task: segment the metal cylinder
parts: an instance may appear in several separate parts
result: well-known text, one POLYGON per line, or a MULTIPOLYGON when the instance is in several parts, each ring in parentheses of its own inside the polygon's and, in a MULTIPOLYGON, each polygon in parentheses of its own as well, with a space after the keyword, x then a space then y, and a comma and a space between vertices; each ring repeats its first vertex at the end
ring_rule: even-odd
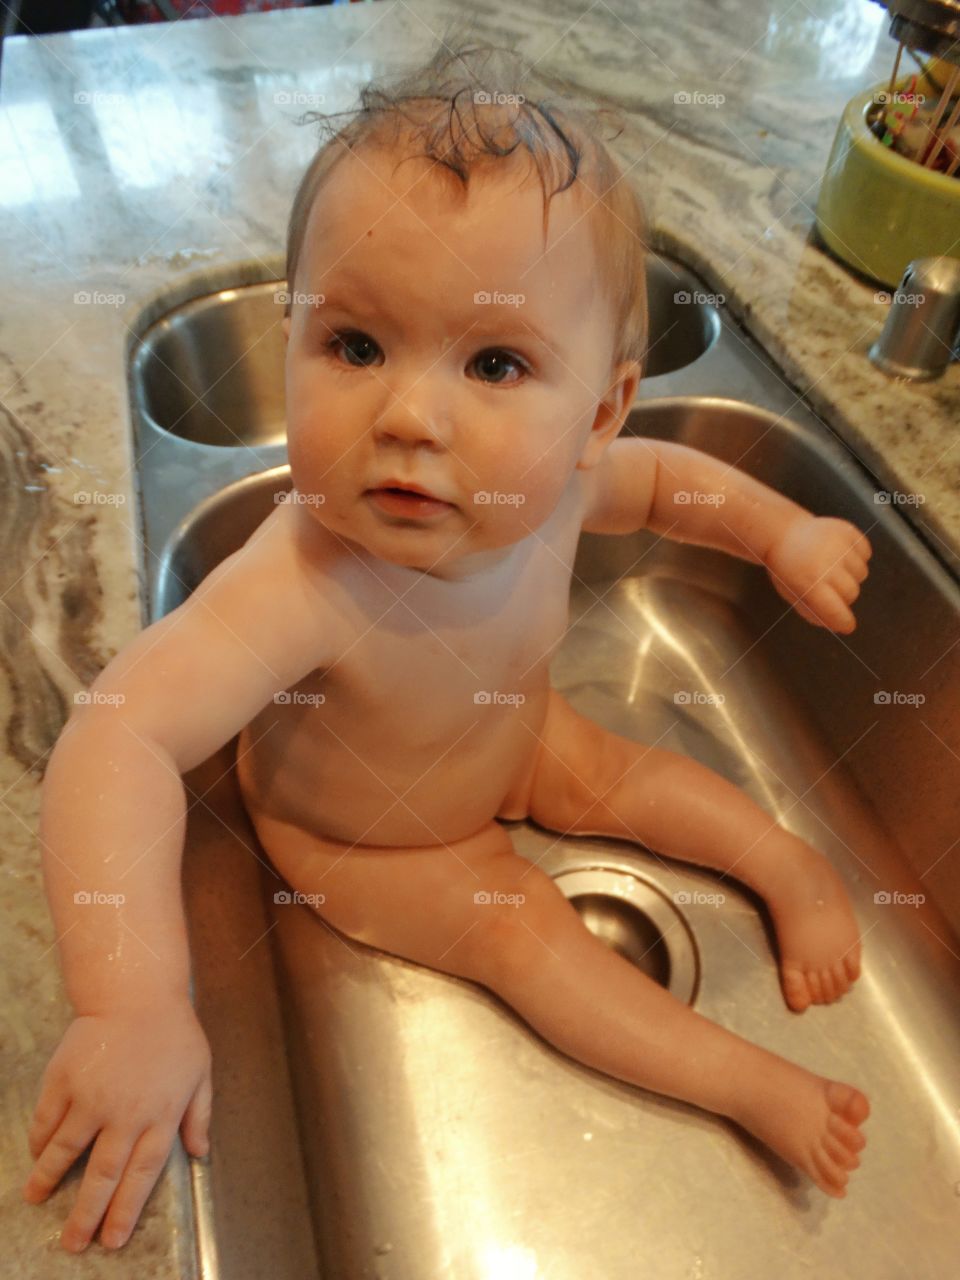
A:
POLYGON ((890 35, 910 47, 955 63, 960 63, 960 0, 874 0, 891 14, 890 35))
POLYGON ((927 381, 940 376, 953 358, 960 335, 960 259, 946 256, 917 259, 910 263, 893 298, 883 332, 868 352, 870 360, 889 376, 927 381))

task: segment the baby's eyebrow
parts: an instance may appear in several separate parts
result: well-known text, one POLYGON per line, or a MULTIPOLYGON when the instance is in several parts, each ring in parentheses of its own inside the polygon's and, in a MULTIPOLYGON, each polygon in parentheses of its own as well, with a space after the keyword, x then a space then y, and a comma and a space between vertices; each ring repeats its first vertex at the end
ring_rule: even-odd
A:
MULTIPOLYGON (((472 310, 458 316, 456 326, 464 335, 495 336, 501 339, 513 338, 525 341, 534 341, 548 352, 562 359, 566 357, 556 339, 548 339, 534 319, 525 317, 521 308, 505 303, 476 303, 472 310)), ((347 294, 333 292, 317 295, 322 301, 313 302, 309 310, 322 311, 346 311, 372 318, 377 316, 381 310, 373 301, 359 292, 347 294)))
POLYGON ((525 317, 517 308, 507 305, 499 305, 483 306, 483 313, 477 317, 477 325, 471 332, 491 332, 495 330, 500 334, 510 334, 526 340, 532 339, 551 352, 560 354, 557 342, 548 340, 533 319, 525 317))

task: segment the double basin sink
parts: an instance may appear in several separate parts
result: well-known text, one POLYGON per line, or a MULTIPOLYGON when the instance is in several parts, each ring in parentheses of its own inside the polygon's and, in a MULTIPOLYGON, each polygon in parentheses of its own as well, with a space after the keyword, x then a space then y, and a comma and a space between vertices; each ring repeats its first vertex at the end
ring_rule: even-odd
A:
MULTIPOLYGON (((750 1275, 952 1279, 960 1189, 960 874, 956 849, 960 762, 960 590, 908 523, 910 495, 886 495, 697 278, 675 260, 652 257, 648 273, 651 321, 650 364, 624 431, 694 446, 743 469, 817 513, 848 519, 867 533, 875 549, 852 636, 836 636, 804 623, 774 592, 761 567, 643 533, 622 537, 582 534, 574 570, 569 631, 553 662, 550 679, 577 709, 617 733, 689 754, 732 780, 788 828, 831 856, 852 894, 863 937, 863 977, 840 1003, 794 1016, 781 1001, 770 920, 758 898, 736 882, 611 838, 560 838, 527 822, 506 823, 518 852, 549 872, 597 935, 707 1017, 821 1074, 858 1084, 872 1099, 866 1153, 843 1201, 833 1201, 726 1120, 609 1079, 558 1054, 489 991, 345 940, 303 905, 289 902, 243 810, 232 769, 235 742, 186 776, 189 811, 184 868, 196 1004, 213 1046, 215 1094, 210 1161, 187 1163, 178 1147, 170 1173, 192 1194, 197 1276, 404 1280, 730 1279, 750 1275)), ((142 517, 143 574, 151 621, 177 607, 216 564, 241 546, 291 484, 284 446, 282 284, 245 271, 204 281, 144 314, 130 349, 130 387, 142 517)))

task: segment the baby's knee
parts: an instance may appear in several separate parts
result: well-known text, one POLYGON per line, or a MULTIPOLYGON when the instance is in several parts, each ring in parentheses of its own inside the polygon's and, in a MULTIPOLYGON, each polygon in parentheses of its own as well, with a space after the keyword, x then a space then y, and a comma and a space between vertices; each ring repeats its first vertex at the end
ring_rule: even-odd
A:
POLYGON ((479 975, 478 979, 501 993, 507 991, 517 983, 526 981, 554 953, 570 923, 565 916, 574 911, 561 892, 547 876, 533 868, 526 877, 517 880, 507 888, 487 888, 476 891, 474 925, 469 934, 474 965, 479 975))

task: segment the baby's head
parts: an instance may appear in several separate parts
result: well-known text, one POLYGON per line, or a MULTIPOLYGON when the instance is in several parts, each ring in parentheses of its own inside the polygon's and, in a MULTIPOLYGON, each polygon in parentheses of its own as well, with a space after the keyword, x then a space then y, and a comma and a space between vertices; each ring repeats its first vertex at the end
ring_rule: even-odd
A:
POLYGON ((321 522, 384 558, 424 569, 515 542, 540 526, 557 506, 576 471, 590 471, 619 430, 633 400, 646 346, 645 223, 642 205, 599 137, 603 111, 572 95, 569 83, 535 74, 515 56, 483 45, 450 53, 444 41, 428 64, 392 86, 368 85, 361 93, 361 107, 328 140, 307 169, 295 198, 288 231, 287 378, 288 435, 294 482, 300 494, 316 494, 313 511, 321 522), (443 497, 456 510, 414 520, 370 505, 371 489, 405 482, 443 497))

